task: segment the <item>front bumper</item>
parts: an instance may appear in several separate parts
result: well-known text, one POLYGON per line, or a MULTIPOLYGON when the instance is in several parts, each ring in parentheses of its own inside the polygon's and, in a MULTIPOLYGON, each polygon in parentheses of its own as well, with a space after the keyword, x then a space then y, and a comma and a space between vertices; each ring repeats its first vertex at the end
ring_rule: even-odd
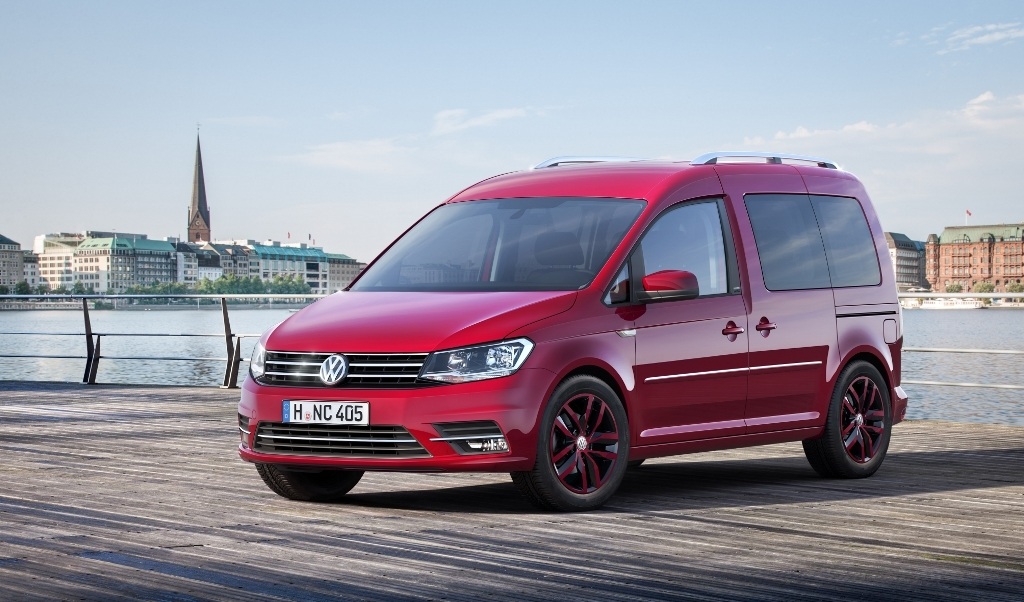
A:
POLYGON ((510 376, 477 382, 412 389, 362 389, 270 387, 260 385, 249 378, 244 381, 238 411, 241 419, 248 419, 248 434, 243 433, 239 448, 239 456, 248 462, 314 467, 378 471, 414 471, 419 472, 460 471, 502 472, 532 469, 536 458, 537 428, 540 412, 554 385, 554 373, 541 369, 523 369, 510 376), (347 455, 265 453, 255 448, 254 440, 262 423, 281 423, 283 400, 341 401, 365 401, 369 403, 371 426, 400 426, 407 430, 427 453, 422 457, 397 458, 347 455), (443 437, 433 425, 493 420, 498 425, 508 443, 508 451, 468 454, 460 453, 451 442, 432 440, 443 437))

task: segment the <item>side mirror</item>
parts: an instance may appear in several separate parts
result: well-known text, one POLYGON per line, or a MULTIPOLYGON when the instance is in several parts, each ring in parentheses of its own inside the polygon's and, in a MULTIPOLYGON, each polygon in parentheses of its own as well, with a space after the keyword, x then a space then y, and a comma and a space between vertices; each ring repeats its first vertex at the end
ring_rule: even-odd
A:
POLYGON ((699 294, 699 286, 696 276, 691 272, 679 270, 662 270, 643 277, 642 282, 643 291, 640 296, 641 300, 650 301, 678 300, 696 298, 699 294))

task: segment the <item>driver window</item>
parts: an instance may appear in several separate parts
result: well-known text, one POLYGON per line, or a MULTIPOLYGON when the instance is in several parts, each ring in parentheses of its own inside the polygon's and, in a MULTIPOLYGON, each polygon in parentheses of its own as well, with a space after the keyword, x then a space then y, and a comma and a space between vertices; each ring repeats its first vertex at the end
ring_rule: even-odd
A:
POLYGON ((645 235, 640 244, 644 276, 665 270, 688 271, 696 276, 701 297, 728 293, 725 252, 718 203, 713 201, 684 204, 668 211, 660 217, 645 235))

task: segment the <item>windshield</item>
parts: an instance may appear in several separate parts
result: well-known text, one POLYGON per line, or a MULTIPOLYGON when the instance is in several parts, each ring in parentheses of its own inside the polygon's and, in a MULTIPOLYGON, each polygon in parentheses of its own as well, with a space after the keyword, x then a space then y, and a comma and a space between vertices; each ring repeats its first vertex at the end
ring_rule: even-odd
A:
POLYGON ((555 197, 487 200, 447 204, 435 209, 400 239, 360 277, 350 290, 367 291, 517 291, 576 290, 589 284, 641 212, 644 201, 615 199, 555 197))

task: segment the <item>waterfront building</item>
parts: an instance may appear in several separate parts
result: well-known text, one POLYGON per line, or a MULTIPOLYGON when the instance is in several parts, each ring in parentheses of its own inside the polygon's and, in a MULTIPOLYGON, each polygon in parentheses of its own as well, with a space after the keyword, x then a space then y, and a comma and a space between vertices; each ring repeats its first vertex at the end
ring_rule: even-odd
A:
POLYGON ((149 286, 177 281, 177 251, 175 245, 166 241, 150 240, 144 236, 136 235, 132 238, 121 235, 113 237, 89 237, 82 241, 73 252, 72 270, 74 282, 80 282, 86 290, 97 293, 122 293, 130 286, 149 286))
POLYGON ((81 233, 54 233, 36 236, 33 243, 33 252, 38 256, 39 284, 53 290, 62 288, 70 291, 74 283, 73 262, 75 249, 89 236, 89 232, 81 233))
POLYGON ((23 250, 23 279, 33 290, 40 284, 39 275, 39 256, 30 250, 23 250))
POLYGON ((898 290, 902 292, 910 289, 925 288, 929 286, 925 276, 925 255, 923 243, 919 243, 900 233, 885 232, 884 234, 892 263, 894 268, 898 290))
POLYGON ((210 214, 207 202, 199 136, 197 134, 197 141, 194 174, 193 190, 188 219, 188 241, 192 243, 203 243, 211 240, 211 225, 210 214))
POLYGON ((945 292, 947 287, 955 284, 960 286, 964 292, 974 291, 979 282, 990 282, 996 292, 1006 292, 1007 285, 1024 283, 1024 244, 1021 239, 1024 234, 1024 223, 954 227, 946 227, 940 235, 930 234, 926 243, 926 261, 927 279, 934 291, 945 292))
POLYGON ((24 271, 24 254, 19 243, 0 234, 0 286, 6 286, 13 290, 14 286, 23 279, 24 271))
POLYGON ((167 239, 175 245, 176 282, 184 284, 193 289, 197 283, 199 270, 197 255, 197 249, 189 243, 181 241, 177 239, 167 239))
POLYGON ((248 275, 269 282, 278 277, 287 278, 294 278, 309 285, 312 292, 318 294, 328 294, 345 288, 366 265, 346 255, 325 253, 321 247, 311 246, 305 243, 282 243, 278 241, 270 240, 259 242, 255 240, 218 241, 213 246, 234 247, 244 249, 248 259, 248 275))
POLYGON ((231 275, 240 278, 247 278, 251 276, 250 269, 250 261, 251 255, 248 248, 244 246, 235 244, 227 244, 226 243, 209 243, 203 247, 218 256, 219 266, 225 276, 231 275))
POLYGON ((365 263, 359 262, 345 254, 327 253, 328 273, 328 281, 327 288, 329 292, 335 292, 343 289, 349 285, 362 270, 366 267, 365 263))
POLYGON ((226 275, 221 263, 221 258, 215 251, 205 246, 196 250, 197 266, 198 281, 207 280, 215 281, 226 275))

